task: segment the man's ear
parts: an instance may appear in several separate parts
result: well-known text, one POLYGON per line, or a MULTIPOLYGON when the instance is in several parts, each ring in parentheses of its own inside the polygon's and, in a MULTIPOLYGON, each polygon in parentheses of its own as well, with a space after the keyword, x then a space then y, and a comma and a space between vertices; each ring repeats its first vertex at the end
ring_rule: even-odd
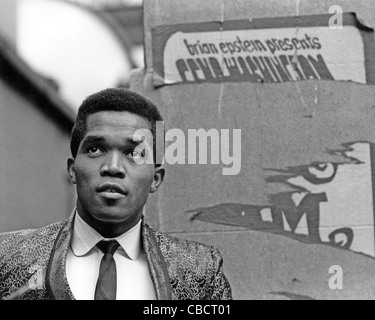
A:
POLYGON ((164 167, 160 166, 157 166, 155 170, 154 180, 153 181, 150 188, 150 193, 152 193, 156 192, 163 182, 165 174, 165 170, 164 167))
POLYGON ((74 159, 70 158, 67 161, 67 169, 70 179, 73 184, 76 184, 76 177, 74 169, 74 159))

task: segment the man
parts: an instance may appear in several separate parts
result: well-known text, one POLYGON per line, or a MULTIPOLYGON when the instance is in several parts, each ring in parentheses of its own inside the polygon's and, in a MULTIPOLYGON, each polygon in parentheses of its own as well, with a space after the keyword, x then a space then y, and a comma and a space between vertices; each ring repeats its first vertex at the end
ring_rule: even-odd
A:
POLYGON ((142 213, 149 194, 157 191, 164 179, 165 169, 151 161, 156 158, 155 138, 151 143, 149 132, 155 137, 156 122, 163 119, 154 104, 140 95, 125 89, 107 89, 88 97, 81 105, 72 131, 71 144, 72 157, 68 161, 68 173, 77 190, 77 205, 69 220, 55 223, 37 230, 25 230, 0 234, 0 299, 85 299, 89 300, 138 299, 231 299, 231 288, 223 272, 222 259, 217 249, 206 245, 174 238, 154 230, 146 224, 142 213))

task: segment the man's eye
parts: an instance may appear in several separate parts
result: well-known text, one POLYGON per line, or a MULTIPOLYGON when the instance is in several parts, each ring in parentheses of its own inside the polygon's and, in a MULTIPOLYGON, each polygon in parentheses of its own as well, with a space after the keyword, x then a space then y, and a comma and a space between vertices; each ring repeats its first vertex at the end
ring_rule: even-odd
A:
POLYGON ((102 152, 100 148, 93 146, 95 147, 91 147, 88 149, 88 153, 93 155, 97 155, 101 153, 102 152))
POLYGON ((139 159, 144 157, 145 155, 145 151, 144 149, 140 150, 138 149, 136 149, 132 151, 128 154, 134 159, 139 159))

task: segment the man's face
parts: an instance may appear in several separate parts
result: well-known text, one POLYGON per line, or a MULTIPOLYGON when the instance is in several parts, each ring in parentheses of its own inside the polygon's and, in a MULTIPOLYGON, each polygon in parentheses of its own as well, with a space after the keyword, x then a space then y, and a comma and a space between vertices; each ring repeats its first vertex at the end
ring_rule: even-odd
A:
MULTIPOLYGON (((150 192, 155 192, 162 182, 165 170, 146 163, 140 164, 139 160, 144 154, 144 150, 134 136, 135 132, 144 129, 150 130, 150 124, 141 116, 127 112, 104 111, 89 115, 86 121, 87 128, 86 133, 79 146, 76 158, 68 160, 68 169, 72 182, 77 185, 77 208, 80 215, 83 219, 105 237, 115 237, 133 227, 141 217, 143 208, 150 192)), ((147 147, 152 149, 152 142, 146 140, 147 147)))

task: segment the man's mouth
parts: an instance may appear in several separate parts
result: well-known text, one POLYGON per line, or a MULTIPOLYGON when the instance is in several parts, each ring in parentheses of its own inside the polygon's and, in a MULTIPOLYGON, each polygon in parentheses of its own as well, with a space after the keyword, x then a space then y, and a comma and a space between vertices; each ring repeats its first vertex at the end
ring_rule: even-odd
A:
POLYGON ((101 196, 106 198, 109 199, 118 200, 126 197, 126 191, 118 185, 116 184, 111 184, 107 183, 102 185, 97 189, 98 194, 99 192, 101 196))

